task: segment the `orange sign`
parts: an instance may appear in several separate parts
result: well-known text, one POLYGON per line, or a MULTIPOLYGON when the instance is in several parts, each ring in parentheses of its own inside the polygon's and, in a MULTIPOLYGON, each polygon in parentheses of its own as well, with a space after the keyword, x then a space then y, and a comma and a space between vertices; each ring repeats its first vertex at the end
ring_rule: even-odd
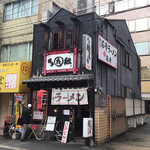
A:
POLYGON ((21 66, 21 72, 25 75, 27 75, 29 72, 29 65, 27 63, 23 63, 21 66))

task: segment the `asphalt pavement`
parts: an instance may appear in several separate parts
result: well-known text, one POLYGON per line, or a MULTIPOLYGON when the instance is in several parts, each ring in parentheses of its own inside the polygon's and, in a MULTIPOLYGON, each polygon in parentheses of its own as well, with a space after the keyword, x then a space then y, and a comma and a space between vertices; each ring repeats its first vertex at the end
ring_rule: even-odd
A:
POLYGON ((150 150, 150 125, 149 123, 147 124, 142 126, 128 132, 117 138, 111 141, 92 147, 85 146, 85 142, 69 142, 65 144, 55 141, 45 140, 39 141, 34 139, 34 138, 30 140, 25 142, 21 142, 20 140, 16 140, 4 138, 3 136, 0 136, 0 150, 81 150, 85 149, 98 150, 150 150))

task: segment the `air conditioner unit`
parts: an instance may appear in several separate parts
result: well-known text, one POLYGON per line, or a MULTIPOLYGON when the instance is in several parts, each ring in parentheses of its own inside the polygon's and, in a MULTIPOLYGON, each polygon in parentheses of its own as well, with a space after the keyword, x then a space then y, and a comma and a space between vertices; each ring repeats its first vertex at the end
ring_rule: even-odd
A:
POLYGON ((109 6, 109 13, 114 13, 115 11, 115 6, 113 0, 111 3, 110 1, 108 8, 109 6))
POLYGON ((77 13, 78 15, 86 13, 87 7, 87 0, 78 0, 77 3, 77 13))

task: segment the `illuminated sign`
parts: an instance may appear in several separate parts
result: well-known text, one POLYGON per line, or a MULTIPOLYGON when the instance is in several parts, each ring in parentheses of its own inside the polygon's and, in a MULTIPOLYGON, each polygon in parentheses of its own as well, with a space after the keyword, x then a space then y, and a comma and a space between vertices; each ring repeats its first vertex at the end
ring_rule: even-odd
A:
POLYGON ((113 67, 117 69, 117 48, 116 48, 110 43, 99 34, 98 37, 98 59, 113 67))

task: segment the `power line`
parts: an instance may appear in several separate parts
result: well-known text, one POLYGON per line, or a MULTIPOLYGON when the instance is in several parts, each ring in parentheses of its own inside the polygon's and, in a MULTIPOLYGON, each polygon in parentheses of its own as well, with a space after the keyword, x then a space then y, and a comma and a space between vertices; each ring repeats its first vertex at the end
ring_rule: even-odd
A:
MULTIPOLYGON (((1 38, 4 39, 15 37, 26 35, 32 34, 34 33, 32 32, 28 33, 26 33, 12 36, 4 37, 1 38)), ((11 33, 23 30, 28 29, 28 27, 26 28, 21 29, 14 31, 5 33, 5 34, 10 33, 11 33)), ((95 20, 93 21, 98 20, 101 18, 99 17, 94 19, 93 18, 91 19, 86 20, 86 22, 88 21, 92 21, 95 20)), ((33 32, 35 33, 42 32, 44 31, 37 31, 39 32, 33 32)), ((59 27, 56 27, 52 29, 57 29, 59 27)), ((81 21, 79 22, 84 23, 84 21, 81 21)), ((68 26, 72 26, 71 23, 70 25, 66 25, 68 26)), ((69 13, 68 15, 70 15, 69 13)), ((90 30, 89 32, 91 32, 90 30)), ((66 17, 66 16, 65 15, 65 17, 66 17)), ((92 28, 92 30, 93 30, 93 29, 92 28)))
MULTIPOLYGON (((33 8, 44 4, 50 2, 50 0, 40 3, 38 5, 32 6, 27 8, 26 10, 33 8)), ((6 12, 12 11, 13 10, 13 8, 7 11, 4 11, 4 13, 2 13, 3 16, 1 17, 0 18, 2 18, 3 19, 3 17, 4 17, 6 12)), ((72 8, 69 8, 67 10, 77 9, 77 7, 74 8, 72 7, 72 8)), ((21 12, 23 12, 21 10, 15 13, 13 13, 13 14, 17 14, 21 12)), ((61 2, 62 3, 66 6, 66 8, 68 7, 65 2, 61 2)), ((89 6, 93 6, 93 4, 87 5, 87 7, 89 6)), ((99 2, 96 3, 94 3, 94 5, 99 4, 99 2)), ((12 16, 12 14, 10 14, 5 16, 12 16)), ((19 8, 20 6, 14 7, 14 8, 19 8)), ((18 17, 18 19, 23 17, 23 16, 22 17, 18 17)), ((24 5, 28 3, 25 3, 23 4, 24 5)), ((86 10, 89 9, 89 8, 83 10, 86 10)), ((10 19, 10 20, 13 20, 13 19, 10 19)), ((8 19, 7 21, 9 21, 8 19)), ((60 2, 60 1, 59 1, 60 2)), ((81 10, 82 11, 82 10, 81 10)), ((16 18, 15 19, 16 19, 16 18)))
MULTIPOLYGON (((12 29, 14 27, 15 28, 20 26, 21 25, 26 25, 28 24, 24 24, 24 21, 23 22, 23 24, 15 25, 16 26, 11 26, 7 28, 1 28, 1 30, 12 29)), ((69 15, 71 14, 69 14, 65 16, 63 15, 60 17, 65 17, 69 15)), ((32 19, 32 21, 36 20, 38 19, 32 19)), ((43 14, 39 14, 37 15, 41 15, 43 14)), ((28 17, 32 17, 34 16, 30 16, 28 17)), ((87 8, 86 10, 88 10, 87 8)), ((12 19, 11 21, 13 21, 12 19)), ((36 23, 35 21, 34 23, 36 23)))
MULTIPOLYGON (((30 27, 22 28, 22 29, 18 29, 19 30, 11 31, 11 32, 5 32, 5 34, 9 33, 9 34, 13 32, 21 31, 21 30, 28 29, 30 27)), ((66 17, 67 15, 66 16, 62 15, 63 18, 66 17)), ((7 38, 10 38, 10 37, 7 37, 7 38)), ((68 14, 69 16, 70 14, 68 14)), ((34 23, 36 23, 35 21, 34 23)), ((38 24, 39 22, 37 22, 38 24)), ((27 34, 29 34, 28 32, 27 34)), ((12 30, 12 27, 11 27, 12 30)), ((2 29, 5 30, 5 29, 2 29)), ((60 16, 61 17, 61 16, 60 16)), ((27 24, 26 24, 27 25, 27 24)), ((20 25, 19 25, 20 26, 20 25)), ((16 26, 15 26, 16 27, 16 26)), ((21 36, 21 35, 20 35, 21 36)), ((6 38, 6 37, 5 38, 6 38)))

